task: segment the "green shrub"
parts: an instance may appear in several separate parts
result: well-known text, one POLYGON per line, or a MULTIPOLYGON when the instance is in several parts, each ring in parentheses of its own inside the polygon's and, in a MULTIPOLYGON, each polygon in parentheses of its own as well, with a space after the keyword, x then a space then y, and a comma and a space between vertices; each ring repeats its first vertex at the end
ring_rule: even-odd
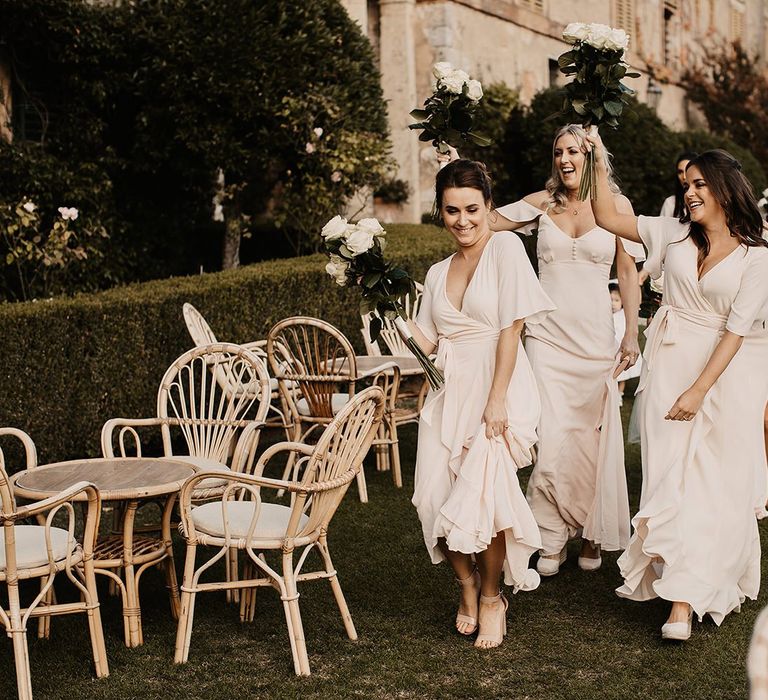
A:
MULTIPOLYGON (((324 271, 325 256, 313 256, 265 262, 229 271, 136 284, 99 293, 44 301, 0 305, 0 351, 3 357, 0 380, 3 389, 0 404, 0 425, 20 427, 30 433, 37 444, 43 461, 98 455, 101 425, 110 417, 137 417, 154 415, 157 386, 169 363, 192 345, 182 318, 182 303, 191 302, 202 312, 221 341, 243 342, 263 338, 274 323, 287 316, 305 314, 320 317, 338 326, 362 352, 358 298, 354 291, 338 288, 324 271)), ((389 253, 418 279, 423 279, 429 265, 446 256, 453 247, 447 235, 435 227, 414 225, 388 226, 389 253)))

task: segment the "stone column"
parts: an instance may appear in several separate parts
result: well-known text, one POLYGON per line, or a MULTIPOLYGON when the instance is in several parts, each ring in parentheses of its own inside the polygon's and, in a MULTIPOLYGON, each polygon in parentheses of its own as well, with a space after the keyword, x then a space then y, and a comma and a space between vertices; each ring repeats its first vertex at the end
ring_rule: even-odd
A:
POLYGON ((407 128, 412 121, 409 112, 420 105, 417 100, 414 34, 414 20, 415 0, 380 0, 380 62, 383 94, 387 104, 393 151, 398 164, 396 177, 409 183, 411 194, 409 200, 402 208, 398 216, 399 221, 415 223, 420 221, 421 212, 419 192, 419 149, 418 134, 407 128))

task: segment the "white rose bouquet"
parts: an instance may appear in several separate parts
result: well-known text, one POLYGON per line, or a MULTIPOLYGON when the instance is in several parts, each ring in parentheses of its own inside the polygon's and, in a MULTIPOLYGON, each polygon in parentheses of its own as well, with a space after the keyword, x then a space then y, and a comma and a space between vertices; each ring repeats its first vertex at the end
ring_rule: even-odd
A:
POLYGON ((386 260, 383 255, 386 242, 386 233, 376 218, 365 218, 354 224, 337 215, 322 228, 325 252, 330 256, 325 269, 340 287, 357 286, 361 288, 360 314, 374 314, 370 323, 370 334, 372 342, 378 338, 383 326, 382 317, 393 320, 404 337, 407 345, 424 369, 427 378, 433 389, 439 388, 444 380, 442 373, 421 350, 404 321, 407 317, 401 299, 408 294, 415 294, 415 285, 407 271, 386 260))
POLYGON ((768 220, 768 188, 764 189, 761 197, 757 203, 763 218, 768 220))
POLYGON ((475 121, 475 110, 483 95, 482 85, 479 81, 471 79, 465 71, 454 68, 449 62, 439 62, 433 68, 433 74, 436 80, 432 95, 425 101, 423 109, 415 109, 409 113, 417 122, 408 126, 412 130, 423 130, 418 139, 425 142, 431 141, 439 153, 445 154, 449 152, 449 145, 458 148, 462 142, 469 142, 482 147, 490 145, 491 140, 474 131, 475 121))
MULTIPOLYGON (((622 83, 622 79, 639 77, 639 73, 628 72, 630 66, 622 59, 628 46, 629 38, 625 31, 600 24, 570 23, 563 32, 563 39, 572 44, 572 49, 562 54, 558 60, 560 71, 566 75, 573 76, 573 80, 563 89, 565 95, 561 114, 568 116, 572 121, 579 122, 586 129, 604 124, 616 129, 628 96, 634 94, 633 90, 622 83)), ((589 150, 581 177, 578 196, 582 201, 596 196, 595 167, 594 154, 589 150)))

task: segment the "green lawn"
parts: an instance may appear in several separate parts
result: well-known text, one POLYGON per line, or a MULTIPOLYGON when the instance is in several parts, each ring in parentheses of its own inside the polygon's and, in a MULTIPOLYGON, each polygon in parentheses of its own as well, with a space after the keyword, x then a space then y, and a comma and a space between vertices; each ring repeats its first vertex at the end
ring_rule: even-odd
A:
MULTIPOLYGON (((571 546, 570 559, 557 577, 543 581, 538 590, 510 597, 508 638, 499 649, 482 652, 453 630, 457 591, 447 566, 432 567, 425 552, 415 512, 410 503, 416 431, 412 425, 401 432, 405 487, 395 491, 389 476, 368 469, 370 504, 359 504, 353 485, 333 522, 330 534, 332 551, 360 638, 356 643, 347 640, 327 583, 305 583, 301 602, 313 676, 305 678, 294 677, 282 609, 274 590, 260 591, 256 622, 241 625, 236 612, 219 594, 199 595, 189 663, 180 667, 173 664, 175 632, 160 574, 150 570, 143 580, 144 647, 130 650, 123 646, 119 600, 101 595, 111 676, 99 682, 92 677, 85 618, 76 615, 54 619, 51 641, 29 640, 35 698, 340 698, 515 698, 524 699, 743 698, 747 695, 745 660, 752 625, 766 598, 745 604, 743 613, 729 616, 719 631, 711 621, 695 624, 692 640, 684 645, 662 644, 658 631, 667 614, 667 602, 633 603, 619 599, 612 590, 620 583, 614 554, 604 555, 604 565, 598 573, 582 573, 576 566, 577 544, 571 546)), ((16 696, 10 640, 6 641, 0 663, 0 698, 16 696)), ((635 511, 640 484, 639 450, 629 447, 627 465, 635 511)), ((625 421, 631 401, 625 401, 625 421)))

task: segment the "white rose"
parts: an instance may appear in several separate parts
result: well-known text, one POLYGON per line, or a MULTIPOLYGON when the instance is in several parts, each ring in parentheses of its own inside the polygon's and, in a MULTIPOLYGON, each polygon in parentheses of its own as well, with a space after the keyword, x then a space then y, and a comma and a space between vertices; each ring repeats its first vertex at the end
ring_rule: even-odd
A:
POLYGON ((474 101, 479 101, 483 97, 483 93, 482 86, 480 81, 474 80, 469 80, 467 83, 467 94, 468 98, 474 101))
POLYGON ((454 94, 461 94, 465 85, 469 79, 469 75, 465 71, 456 69, 438 82, 450 92, 454 94))
POLYGON ((762 193, 763 197, 764 197, 768 198, 768 188, 766 188, 762 193))
POLYGON ((66 207, 59 207, 58 210, 59 213, 64 220, 70 220, 75 221, 78 217, 79 213, 77 209, 73 207, 68 208, 66 207))
POLYGON ((337 215, 330 220, 323 228, 321 232, 322 237, 327 241, 339 239, 345 236, 348 227, 347 220, 337 215))
POLYGON ((337 183, 341 181, 342 177, 342 174, 338 169, 331 174, 330 179, 332 182, 337 183))
POLYGON ((453 72, 453 67, 450 63, 446 62, 437 62, 433 67, 433 76, 439 80, 448 76, 453 72))
POLYGON ((213 221, 219 222, 223 222, 225 219, 222 205, 220 203, 216 203, 214 207, 213 215, 212 217, 213 221))
POLYGON ((611 29, 609 26, 602 24, 596 23, 589 26, 589 34, 585 42, 597 49, 606 49, 610 43, 611 29))
POLYGON ((330 259, 325 268, 326 271, 330 276, 335 278, 336 283, 341 286, 345 286, 347 279, 346 274, 350 266, 350 263, 339 256, 331 254, 330 259))
POLYGON ((22 206, 22 207, 26 212, 31 214, 35 211, 36 207, 36 206, 33 202, 29 201, 26 201, 22 206))
POLYGON ((376 237, 383 237, 387 234, 379 222, 376 218, 364 218, 357 222, 357 227, 362 230, 369 231, 376 237))
POLYGON ((315 147, 311 142, 307 142, 305 146, 306 154, 310 154, 314 153, 315 149, 315 147))
POLYGON ((609 45, 606 47, 615 50, 625 50, 628 48, 629 40, 629 36, 623 29, 611 29, 609 40, 609 45))
POLYGON ((372 231, 356 227, 348 235, 345 242, 346 247, 354 257, 369 250, 374 245, 374 235, 372 231))
POLYGON ((313 129, 313 131, 317 138, 319 138, 323 135, 324 131, 321 127, 317 127, 313 129))
POLYGON ((589 29, 587 24, 583 23, 569 23, 566 27, 563 33, 563 38, 567 41, 573 43, 585 40, 589 34, 589 29))

